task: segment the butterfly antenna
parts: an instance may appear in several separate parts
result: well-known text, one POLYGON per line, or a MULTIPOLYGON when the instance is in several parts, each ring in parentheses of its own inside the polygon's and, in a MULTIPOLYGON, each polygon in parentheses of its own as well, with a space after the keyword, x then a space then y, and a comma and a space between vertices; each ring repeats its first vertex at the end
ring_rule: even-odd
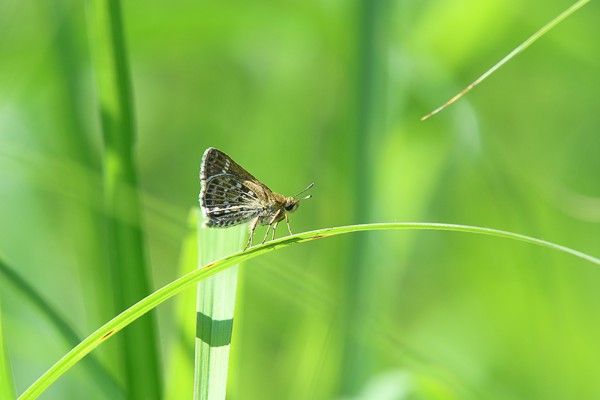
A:
POLYGON ((312 195, 308 195, 301 199, 296 198, 298 197, 301 194, 312 188, 314 186, 314 182, 309 185, 303 190, 293 197, 295 198, 298 200, 303 200, 308 199, 312 197, 312 195))

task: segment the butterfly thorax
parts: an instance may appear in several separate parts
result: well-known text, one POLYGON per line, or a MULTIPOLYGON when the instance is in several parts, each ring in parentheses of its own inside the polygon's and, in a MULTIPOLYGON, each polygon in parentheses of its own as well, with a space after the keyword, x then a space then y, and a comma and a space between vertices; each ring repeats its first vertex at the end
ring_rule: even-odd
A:
POLYGON ((265 192, 266 196, 265 202, 259 218, 259 223, 262 225, 266 225, 276 223, 282 221, 285 217, 285 213, 295 211, 298 205, 298 201, 292 197, 286 197, 280 194, 273 192, 265 192))

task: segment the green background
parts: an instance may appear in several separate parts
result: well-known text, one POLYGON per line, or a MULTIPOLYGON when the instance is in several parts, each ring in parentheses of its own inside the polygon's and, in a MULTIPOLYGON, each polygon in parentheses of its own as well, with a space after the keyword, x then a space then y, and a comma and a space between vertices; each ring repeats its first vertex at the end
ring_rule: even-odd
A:
MULTIPOLYGON (((445 102, 572 3, 553 1, 235 1, 223 2, 191 1, 151 2, 135 0, 122 5, 138 132, 135 152, 143 204, 143 226, 153 288, 159 288, 183 273, 179 266, 189 211, 198 204, 200 157, 209 145, 223 150, 276 192, 292 196, 314 180, 313 196, 290 217, 293 232, 354 223, 405 221, 447 222, 492 227, 538 237, 598 256, 600 252, 600 47, 600 6, 592 1, 446 111, 422 123, 419 118, 445 102)), ((505 240, 454 233, 406 231, 348 235, 293 247, 253 260, 242 267, 228 390, 229 399, 600 399, 600 319, 600 270, 568 255, 505 240)), ((114 315, 103 212, 100 118, 89 39, 89 3, 78 1, 3 1, 0 5, 0 256, 84 337, 114 315)), ((0 275, 1 327, 17 394, 22 392, 72 346, 9 280, 0 275)), ((171 371, 193 369, 193 343, 186 357, 173 358, 175 344, 194 342, 182 335, 174 301, 157 309, 165 396, 187 396, 190 387, 173 387, 171 371)), ((98 380, 80 364, 51 387, 44 398, 107 398, 98 380)), ((111 341, 94 353, 117 382, 124 378, 114 355, 121 350, 111 341)))

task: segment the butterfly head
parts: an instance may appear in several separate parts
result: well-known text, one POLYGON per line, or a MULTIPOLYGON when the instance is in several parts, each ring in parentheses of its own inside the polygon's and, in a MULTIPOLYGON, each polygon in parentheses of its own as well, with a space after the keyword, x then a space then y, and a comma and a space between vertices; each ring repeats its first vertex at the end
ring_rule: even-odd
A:
POLYGON ((299 206, 299 200, 292 197, 288 197, 287 199, 286 197, 286 202, 284 205, 286 212, 292 213, 296 211, 299 206))
POLYGON ((291 197, 287 197, 285 202, 284 207, 286 211, 292 213, 298 209, 300 201, 308 199, 312 197, 312 195, 308 195, 302 198, 297 198, 299 195, 305 192, 314 186, 314 183, 311 183, 309 186, 300 192, 295 196, 291 197))

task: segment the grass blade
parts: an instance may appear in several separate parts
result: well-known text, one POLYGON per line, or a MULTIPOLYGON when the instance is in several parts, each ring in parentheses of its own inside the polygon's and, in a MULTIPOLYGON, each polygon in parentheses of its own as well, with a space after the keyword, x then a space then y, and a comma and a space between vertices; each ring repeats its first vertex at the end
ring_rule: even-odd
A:
MULTIPOLYGON (((97 78, 103 135, 105 150, 103 159, 104 167, 104 187, 107 217, 109 226, 108 244, 114 281, 115 303, 117 310, 122 310, 138 301, 149 293, 149 283, 140 212, 141 208, 137 186, 137 173, 133 158, 135 134, 131 87, 122 21, 121 5, 118 0, 93 0, 90 36, 94 53, 95 74, 97 78)), ((159 366, 156 326, 153 313, 132 325, 123 335, 122 360, 125 369, 127 395, 131 398, 158 399, 162 392, 161 376, 159 366)))
MULTIPOLYGON (((196 325, 194 316, 196 309, 196 292, 190 289, 178 296, 174 310, 174 323, 176 332, 167 352, 169 356, 167 361, 166 390, 165 399, 193 399, 194 375, 194 346, 196 325)), ((197 217, 198 209, 194 208, 189 215, 187 226, 188 232, 184 239, 179 264, 178 275, 183 275, 195 270, 198 266, 198 250, 197 217)))
MULTIPOLYGON (((194 399, 207 400, 225 400, 231 339, 233 330, 233 320, 237 287, 238 265, 234 265, 226 270, 199 282, 197 293, 197 312, 194 393, 194 399)), ((247 225, 243 224, 227 229, 209 229, 201 226, 202 218, 198 218, 198 240, 199 267, 215 261, 229 254, 239 251, 245 244, 245 238, 247 234, 247 225)))
POLYGON ((11 370, 8 355, 5 348, 4 337, 2 322, 2 317, 1 306, 0 309, 0 399, 10 399, 15 398, 14 386, 13 383, 11 370))
POLYGON ((574 4, 527 39, 497 63, 464 89, 441 106, 421 118, 421 122, 438 113, 452 104, 467 93, 494 72, 515 56, 523 51, 545 34, 569 16, 589 2, 591 0, 579 0, 574 4))
MULTIPOLYGON (((355 144, 353 162, 355 169, 353 175, 354 202, 353 221, 368 221, 373 219, 374 202, 373 198, 376 170, 379 163, 379 146, 386 141, 384 125, 387 96, 386 89, 387 66, 389 54, 388 50, 390 2, 386 0, 362 0, 357 3, 357 35, 356 115, 355 144)), ((372 364, 371 355, 365 343, 357 333, 365 331, 373 300, 371 282, 375 281, 376 269, 366 268, 370 246, 367 235, 355 235, 347 263, 348 272, 343 279, 344 295, 342 319, 344 326, 341 340, 343 345, 340 376, 340 386, 342 395, 351 396, 356 394, 364 379, 371 374, 372 364)))
POLYGON ((554 250, 585 260, 600 267, 600 259, 573 249, 533 237, 496 229, 463 225, 436 223, 381 223, 345 226, 328 228, 300 233, 274 240, 265 244, 252 247, 244 252, 237 252, 189 273, 164 286, 118 315, 93 333, 68 353, 56 363, 21 395, 19 399, 34 399, 42 393, 55 381, 86 355, 116 333, 157 306, 195 283, 214 275, 232 266, 266 253, 298 243, 303 243, 328 237, 357 232, 374 231, 409 230, 422 230, 451 231, 498 237, 519 241, 554 250))

